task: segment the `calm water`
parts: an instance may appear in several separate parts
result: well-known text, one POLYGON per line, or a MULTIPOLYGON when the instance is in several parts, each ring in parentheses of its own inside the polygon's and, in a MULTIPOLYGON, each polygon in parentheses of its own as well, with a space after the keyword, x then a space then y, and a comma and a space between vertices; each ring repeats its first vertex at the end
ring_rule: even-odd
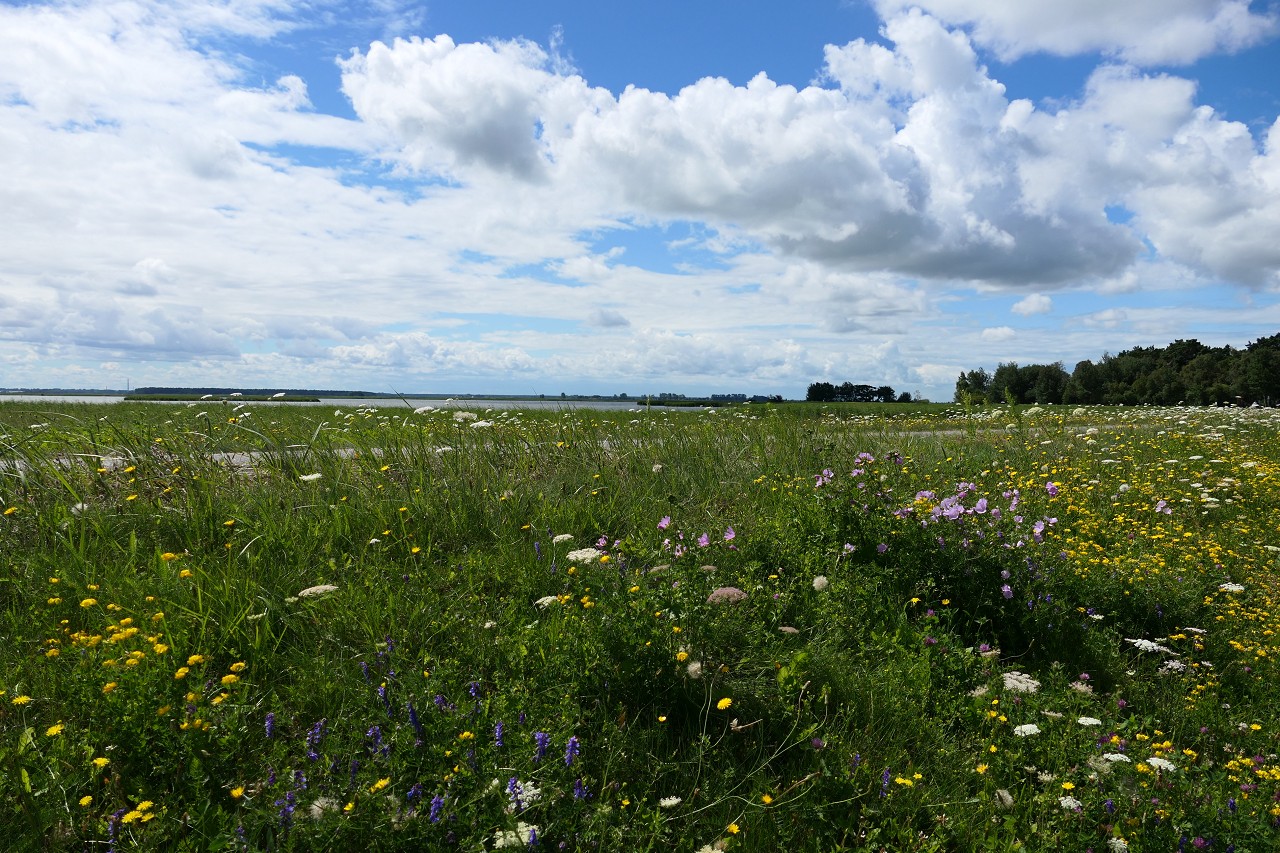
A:
MULTIPOLYGON (((266 401, 244 402, 248 406, 273 405, 341 407, 345 408, 368 407, 384 409, 430 406, 437 408, 462 408, 476 410, 548 409, 553 410, 567 409, 626 410, 644 408, 642 402, 545 399, 541 400, 449 399, 428 399, 408 397, 403 401, 399 399, 339 398, 322 398, 316 403, 299 402, 275 403, 266 401)), ((124 396, 100 395, 42 395, 0 394, 0 401, 87 403, 119 403, 124 401, 124 396)), ((154 401, 169 405, 186 405, 189 401, 154 401)), ((219 405, 221 400, 198 401, 197 405, 219 405)))

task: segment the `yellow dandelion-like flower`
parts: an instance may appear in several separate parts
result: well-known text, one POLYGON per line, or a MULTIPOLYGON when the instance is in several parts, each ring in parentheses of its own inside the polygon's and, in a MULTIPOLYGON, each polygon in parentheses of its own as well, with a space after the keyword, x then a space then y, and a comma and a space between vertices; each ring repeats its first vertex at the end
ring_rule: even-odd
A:
POLYGON ((677 653, 676 658, 678 662, 682 662, 686 661, 689 657, 689 653, 685 651, 681 651, 677 653))
POLYGON ((95 768, 95 769, 100 770, 107 766, 110 762, 110 759, 105 757, 96 757, 91 762, 95 768))
POLYGON ((27 695, 18 695, 11 700, 11 704, 19 706, 25 705, 31 702, 32 698, 27 695))
POLYGON ((732 699, 728 697, 720 699, 717 703, 717 709, 723 711, 728 709, 732 704, 732 699))
POLYGON ((768 805, 773 802, 773 798, 770 794, 766 793, 761 796, 761 800, 763 804, 768 805))
POLYGON ((240 799, 244 794, 245 790, 245 786, 241 785, 231 789, 230 794, 233 799, 240 799))
POLYGON ((738 834, 741 830, 740 826, 736 823, 730 823, 726 828, 729 833, 734 835, 738 834))
POLYGON ((60 721, 57 723, 48 727, 45 733, 47 737, 53 737, 62 733, 65 727, 63 723, 60 721))
POLYGON ((388 787, 391 781, 389 777, 384 777, 373 783, 369 788, 369 793, 376 793, 388 787))
POLYGON ((79 800, 79 805, 83 808, 87 807, 91 805, 93 801, 93 797, 89 795, 86 795, 79 800))
POLYGON ((10 516, 17 512, 17 506, 10 506, 4 510, 4 516, 10 516))
POLYGON ((121 818, 121 822, 127 824, 135 822, 143 817, 143 813, 137 810, 132 810, 128 812, 121 818))
POLYGON ((233 527, 236 523, 235 519, 230 519, 223 522, 223 526, 228 528, 233 527))
POLYGON ((1074 790, 1076 786, 1072 782, 1069 781, 1062 783, 1061 788, 1066 791, 1074 790))
POLYGON ((976 766, 975 771, 979 774, 985 774, 989 768, 989 764, 981 763, 976 766))
POLYGON ((355 807, 354 801, 350 801, 345 805, 343 809, 344 813, 349 814, 354 811, 355 807))

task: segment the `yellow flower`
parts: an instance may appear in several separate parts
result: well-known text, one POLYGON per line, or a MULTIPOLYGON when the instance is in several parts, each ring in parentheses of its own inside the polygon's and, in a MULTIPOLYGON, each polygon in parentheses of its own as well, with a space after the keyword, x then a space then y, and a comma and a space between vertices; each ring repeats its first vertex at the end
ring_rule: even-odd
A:
POLYGON ((47 600, 47 604, 52 606, 60 604, 63 600, 59 597, 52 597, 47 600))
POLYGON ((189 672, 189 668, 184 666, 179 668, 174 675, 175 680, 180 680, 186 677, 189 672))
POLYGON ((717 703, 717 709, 722 711, 728 709, 732 704, 732 699, 728 697, 720 699, 717 703))
POLYGON ((92 804, 93 800, 93 796, 86 795, 79 800, 79 805, 82 807, 87 807, 92 804))
POLYGON ((245 791, 245 787, 241 785, 231 789, 230 794, 233 799, 240 799, 243 795, 245 791))
POLYGON ((689 653, 685 651, 681 651, 677 653, 676 658, 678 662, 683 662, 689 658, 689 653))
POLYGON ((773 799, 770 794, 766 793, 761 796, 761 800, 763 804, 768 805, 772 803, 773 799))
POLYGON ((169 650, 169 646, 163 643, 157 642, 153 647, 153 651, 157 654, 165 654, 169 650))
POLYGON ((165 552, 160 555, 160 559, 163 561, 168 562, 179 559, 180 555, 172 552, 165 552))
POLYGON ((897 777, 893 780, 896 784, 901 785, 905 787, 914 787, 914 780, 903 777, 897 777))
POLYGON ((60 653, 57 648, 49 648, 45 653, 46 658, 53 658, 58 657, 60 653))
POLYGON ((354 811, 355 805, 354 801, 350 801, 345 805, 343 809, 344 813, 350 813, 354 811))
POLYGON ((238 673, 243 671, 247 668, 247 664, 243 662, 236 662, 229 667, 230 671, 234 673, 238 673))
POLYGON ((1074 790, 1076 786, 1072 782, 1069 781, 1062 783, 1061 788, 1066 791, 1074 790))
POLYGON ((470 731, 465 731, 458 736, 458 740, 468 740, 474 738, 474 734, 470 731))
POLYGON ((97 605, 97 600, 93 598, 84 598, 80 603, 81 608, 88 608, 97 605))
POLYGON ((46 733, 46 737, 53 737, 61 734, 64 729, 64 725, 60 720, 59 722, 47 728, 46 733))
POLYGON ((378 780, 370 786, 369 791, 371 793, 376 793, 384 789, 389 786, 391 781, 389 777, 385 777, 378 780))
POLYGON ((738 834, 741 830, 740 826, 735 823, 731 823, 726 827, 727 831, 731 834, 738 834))
POLYGON ((115 682, 109 682, 103 686, 102 691, 105 694, 109 694, 117 688, 118 684, 115 682))
POLYGON ((220 683, 224 686, 229 686, 239 681, 239 676, 232 674, 227 674, 221 678, 220 683))
POLYGON ((17 506, 10 506, 4 510, 4 515, 9 516, 13 514, 17 511, 17 506))
POLYGON ((110 759, 105 757, 96 757, 91 762, 96 769, 100 770, 110 763, 110 759))
POLYGON ((20 695, 15 697, 11 700, 11 704, 20 706, 28 704, 32 701, 31 697, 27 695, 20 695))
POLYGON ((194 574, 188 569, 182 569, 179 574, 179 578, 191 578, 194 574))
POLYGON ((200 654, 194 654, 188 657, 187 664, 189 666, 194 666, 205 662, 204 656, 200 654))
POLYGON ((983 763, 979 763, 975 769, 978 774, 984 774, 989 769, 989 765, 983 763))

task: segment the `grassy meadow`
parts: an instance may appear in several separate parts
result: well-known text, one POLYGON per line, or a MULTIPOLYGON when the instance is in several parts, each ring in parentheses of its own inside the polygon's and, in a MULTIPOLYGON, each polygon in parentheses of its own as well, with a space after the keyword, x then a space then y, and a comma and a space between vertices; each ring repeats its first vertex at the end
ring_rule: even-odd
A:
POLYGON ((953 410, 888 406, 748 405, 711 410, 551 411, 139 404, 77 405, 1 403, 0 432, 0 832, 16 850, 860 850, 1265 851, 1280 848, 1280 636, 1280 415, 1273 410, 1139 408, 953 410))

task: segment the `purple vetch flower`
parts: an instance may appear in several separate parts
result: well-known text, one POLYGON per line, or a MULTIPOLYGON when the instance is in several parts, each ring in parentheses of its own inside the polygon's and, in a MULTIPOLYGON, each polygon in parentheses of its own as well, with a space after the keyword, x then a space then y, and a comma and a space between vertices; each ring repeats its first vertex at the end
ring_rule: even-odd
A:
POLYGON ((534 546, 535 554, 537 559, 541 559, 542 553, 540 543, 541 542, 535 541, 534 546))
POLYGON ((409 721, 419 738, 423 736, 423 727, 413 702, 409 701, 407 704, 407 708, 409 721))
POLYGON ((370 669, 368 663, 363 660, 359 662, 363 677, 367 684, 370 680, 370 669))
POLYGON ((275 726, 275 716, 274 712, 267 712, 264 725, 267 739, 273 738, 275 726))
POLYGON ((887 796, 888 794, 891 777, 890 769, 887 766, 882 773, 882 784, 880 794, 882 798, 887 796))
POLYGON ((442 809, 444 803, 444 799, 442 795, 436 794, 432 799, 430 806, 429 815, 428 815, 430 822, 435 823, 439 822, 442 809))
POLYGON ((480 698, 481 688, 479 682, 471 682, 468 689, 469 695, 473 698, 480 698))
POLYGON ((585 800, 591 798, 591 792, 589 788, 580 777, 575 780, 573 791, 573 796, 575 800, 585 800))
POLYGON ((520 783, 517 777, 511 777, 506 787, 512 807, 517 813, 523 811, 524 805, 522 800, 523 792, 523 787, 520 783))
POLYGON ((566 767, 571 767, 580 753, 580 745, 579 740, 576 735, 570 737, 567 743, 564 760, 566 767))
POLYGON ((408 791, 406 794, 406 800, 410 802, 414 802, 421 799, 423 792, 423 787, 421 783, 415 783, 408 791))
POLYGON ((306 738, 306 752, 307 758, 311 761, 315 761, 319 759, 318 748, 323 736, 325 726, 327 719, 323 718, 316 722, 309 731, 306 738))
POLYGON ((536 752, 533 760, 535 763, 540 762, 545 757, 550 741, 550 736, 544 732, 539 731, 534 733, 533 737, 536 745, 536 752))
POLYGON ((495 724, 494 731, 494 735, 495 745, 499 747, 504 747, 504 731, 505 727, 503 721, 499 721, 495 724))

